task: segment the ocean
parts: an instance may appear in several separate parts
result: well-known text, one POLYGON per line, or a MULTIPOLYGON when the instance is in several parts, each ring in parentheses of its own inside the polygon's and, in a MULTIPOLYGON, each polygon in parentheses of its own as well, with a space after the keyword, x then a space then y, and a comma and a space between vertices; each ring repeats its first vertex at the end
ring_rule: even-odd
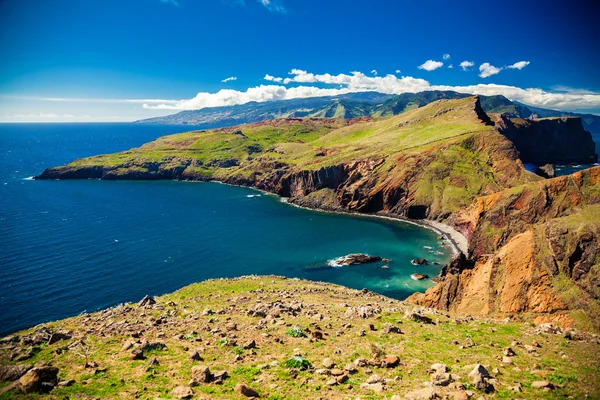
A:
POLYGON ((160 295, 206 279, 256 274, 273 274, 334 283, 358 289, 366 288, 401 300, 416 291, 423 291, 434 284, 430 281, 413 281, 409 274, 420 272, 434 276, 439 273, 440 265, 412 266, 410 260, 420 257, 443 264, 451 258, 452 250, 441 244, 434 232, 408 223, 372 218, 324 213, 302 209, 286 204, 277 197, 249 189, 215 183, 75 180, 69 181, 37 181, 29 179, 48 167, 60 165, 81 157, 130 149, 164 135, 191 130, 189 126, 150 125, 125 123, 82 124, 0 124, 0 336, 37 324, 140 299, 146 295, 160 295), (358 252, 389 258, 392 262, 333 268, 328 266, 328 260, 358 252))

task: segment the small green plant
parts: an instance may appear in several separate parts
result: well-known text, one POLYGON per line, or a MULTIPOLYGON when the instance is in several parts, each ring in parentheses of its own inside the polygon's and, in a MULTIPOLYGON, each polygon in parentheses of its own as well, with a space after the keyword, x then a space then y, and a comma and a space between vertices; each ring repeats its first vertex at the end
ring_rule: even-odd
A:
POLYGON ((221 339, 216 342, 217 345, 222 347, 228 345, 229 343, 229 339, 226 337, 221 339))
POLYGON ((548 374, 547 378, 549 381, 562 385, 569 382, 576 382, 578 381, 577 377, 571 376, 565 376, 558 373, 548 374))
POLYGON ((237 355, 242 355, 244 351, 244 348, 240 346, 236 347, 235 346, 234 353, 237 355))
POLYGON ((267 400, 281 400, 283 397, 279 394, 270 394, 267 398, 267 400))
POLYGON ((312 364, 307 360, 301 356, 294 356, 283 363, 283 366, 287 368, 294 368, 302 370, 304 370, 308 369, 312 367, 312 364))
POLYGON ((186 340, 194 340, 197 336, 197 334, 195 333, 191 333, 184 336, 185 341, 186 340))
POLYGON ((434 335, 431 333, 424 333, 426 334, 422 334, 421 337, 423 339, 426 341, 428 341, 434 338, 434 335))
POLYGON ((297 327, 292 327, 286 331, 286 335, 298 338, 301 337, 306 337, 306 335, 302 329, 303 328, 297 327))

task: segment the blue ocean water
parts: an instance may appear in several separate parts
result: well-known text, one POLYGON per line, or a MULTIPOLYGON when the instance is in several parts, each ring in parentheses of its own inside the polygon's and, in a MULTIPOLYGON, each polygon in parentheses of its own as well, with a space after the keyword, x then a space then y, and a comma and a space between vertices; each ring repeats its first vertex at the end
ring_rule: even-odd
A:
POLYGON ((248 189, 213 183, 78 180, 74 181, 33 181, 25 178, 41 173, 45 167, 59 165, 80 157, 129 149, 163 135, 189 130, 190 127, 125 124, 0 124, 0 335, 40 323, 139 299, 147 294, 160 295, 194 282, 217 277, 232 277, 249 274, 274 274, 331 282, 359 289, 364 287, 397 298, 404 298, 415 291, 422 291, 433 284, 429 281, 410 280, 410 273, 424 272, 432 276, 439 272, 439 266, 412 266, 410 260, 419 256, 442 263, 449 260, 452 250, 440 244, 435 233, 413 225, 377 219, 329 214, 301 209, 283 203, 276 197, 248 189), (382 263, 340 268, 326 268, 327 260, 355 252, 362 252, 392 259, 388 269, 381 269, 382 263))

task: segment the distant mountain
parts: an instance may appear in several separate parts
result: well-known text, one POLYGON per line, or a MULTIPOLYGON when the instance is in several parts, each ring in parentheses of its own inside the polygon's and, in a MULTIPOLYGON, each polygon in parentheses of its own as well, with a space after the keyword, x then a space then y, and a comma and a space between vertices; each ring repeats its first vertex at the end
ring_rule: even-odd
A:
MULTIPOLYGON (((386 116, 397 115, 415 108, 422 107, 440 99, 462 99, 471 95, 452 91, 424 91, 417 93, 406 93, 398 95, 392 95, 373 92, 351 93, 342 95, 262 102, 252 102, 240 105, 204 108, 199 110, 183 111, 172 115, 141 120, 135 122, 144 123, 206 125, 223 127, 280 118, 300 118, 304 117, 321 118, 352 118, 366 116, 386 116)), ((561 116, 574 116, 582 118, 584 128, 592 133, 600 147, 600 116, 567 112, 540 108, 509 100, 500 94, 492 96, 480 96, 481 107, 488 113, 502 113, 514 118, 541 118, 561 116)))

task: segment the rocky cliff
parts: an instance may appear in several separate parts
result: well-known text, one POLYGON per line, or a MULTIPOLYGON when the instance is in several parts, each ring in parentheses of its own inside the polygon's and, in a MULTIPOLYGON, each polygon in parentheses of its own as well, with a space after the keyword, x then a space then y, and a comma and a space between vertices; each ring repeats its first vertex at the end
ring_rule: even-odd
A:
POLYGON ((408 300, 414 303, 444 309, 462 314, 491 315, 495 314, 506 315, 529 313, 537 321, 550 320, 567 325, 577 323, 596 330, 600 329, 600 207, 600 166, 571 175, 520 186, 476 199, 471 207, 454 215, 454 224, 469 238, 469 252, 476 265, 463 266, 465 261, 457 261, 454 268, 446 269, 440 284, 423 294, 415 294, 408 300))
POLYGON ((591 133, 584 129, 581 118, 577 117, 556 117, 533 120, 516 118, 510 118, 505 115, 497 115, 494 120, 499 131, 512 141, 520 152, 520 157, 523 162, 540 165, 551 164, 566 164, 573 163, 590 164, 598 161, 594 142, 591 133))

